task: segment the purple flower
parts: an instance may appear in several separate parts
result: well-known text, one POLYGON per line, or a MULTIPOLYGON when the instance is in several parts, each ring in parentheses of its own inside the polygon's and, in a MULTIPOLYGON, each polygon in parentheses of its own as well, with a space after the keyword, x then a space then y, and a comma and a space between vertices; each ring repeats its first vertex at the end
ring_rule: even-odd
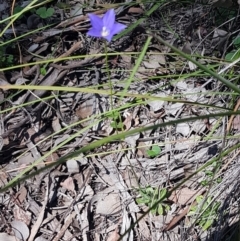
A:
POLYGON ((115 13, 113 9, 109 9, 111 10, 108 10, 102 18, 101 18, 94 14, 89 14, 90 19, 92 26, 92 27, 88 32, 87 34, 93 37, 102 37, 106 39, 110 42, 114 35, 126 28, 126 25, 125 25, 115 22, 115 13))

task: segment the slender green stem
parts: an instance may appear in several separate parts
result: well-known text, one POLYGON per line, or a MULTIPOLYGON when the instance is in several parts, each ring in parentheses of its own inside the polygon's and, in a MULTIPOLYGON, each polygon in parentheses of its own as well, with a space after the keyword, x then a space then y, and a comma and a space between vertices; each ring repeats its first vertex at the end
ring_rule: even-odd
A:
POLYGON ((185 58, 193 63, 201 69, 205 71, 205 72, 210 74, 210 75, 214 77, 220 81, 231 89, 240 94, 240 90, 237 86, 233 84, 229 81, 220 75, 213 71, 209 69, 205 66, 199 63, 199 62, 192 58, 188 55, 183 52, 177 48, 173 46, 165 41, 160 37, 148 30, 147 33, 152 36, 156 39, 161 43, 172 49, 175 52, 181 56, 185 58))
MULTIPOLYGON (((52 163, 47 166, 42 168, 35 172, 33 172, 27 176, 22 176, 28 171, 32 168, 26 170, 18 175, 14 179, 4 186, 5 187, 0 188, 0 193, 6 191, 10 187, 14 186, 18 182, 23 181, 43 171, 52 167, 60 164, 66 162, 66 161, 75 157, 82 153, 85 154, 94 149, 112 141, 118 141, 134 134, 151 130, 155 130, 163 127, 170 126, 175 124, 188 122, 198 120, 202 120, 207 118, 214 117, 228 116, 233 114, 237 115, 240 114, 240 111, 231 111, 225 112, 217 113, 206 115, 191 117, 182 119, 178 119, 173 121, 165 122, 158 124, 134 129, 120 133, 106 137, 97 141, 91 143, 75 151, 64 156, 59 158, 57 162, 52 163)), ((186 179, 179 183, 172 191, 179 187, 187 180, 211 164, 215 161, 219 160, 220 157, 213 159, 205 164, 195 172, 186 179)), ((240 147, 240 144, 228 149, 221 154, 221 156, 225 156, 236 148, 240 147)), ((63 141, 60 145, 66 144, 63 141)), ((40 159, 42 160, 46 157, 44 156, 40 159)), ((76 137, 72 136, 71 140, 76 137)), ((51 152, 55 152, 54 148, 51 152)), ((156 205, 161 202, 153 204, 156 205)), ((79 136, 79 133, 76 134, 79 136)), ((164 197, 161 201, 165 198, 164 197)), ((156 206, 152 207, 153 208, 156 206)))
POLYGON ((111 80, 110 72, 108 62, 108 58, 107 47, 107 43, 108 42, 104 41, 105 57, 105 62, 107 71, 108 79, 109 86, 110 90, 110 105, 111 107, 109 108, 113 109, 113 88, 111 80))
MULTIPOLYGON (((108 62, 107 45, 106 41, 104 41, 105 46, 105 52, 106 56, 105 59, 107 72, 108 76, 108 80, 110 91, 110 102, 111 110, 115 111, 114 110, 113 97, 113 86, 111 80, 110 72, 108 62)), ((123 123, 122 118, 120 112, 117 111, 118 117, 121 124, 121 128, 122 132, 124 131, 123 127, 123 123)), ((137 176, 135 171, 134 170, 128 157, 126 157, 133 172, 136 179, 137 181, 137 176)), ((113 117, 113 122, 116 124, 116 133, 119 133, 118 130, 116 122, 116 119, 113 117)), ((119 144, 123 147, 121 148, 124 149, 124 147, 122 143, 119 144)), ((115 113, 112 115, 115 116, 115 113)))

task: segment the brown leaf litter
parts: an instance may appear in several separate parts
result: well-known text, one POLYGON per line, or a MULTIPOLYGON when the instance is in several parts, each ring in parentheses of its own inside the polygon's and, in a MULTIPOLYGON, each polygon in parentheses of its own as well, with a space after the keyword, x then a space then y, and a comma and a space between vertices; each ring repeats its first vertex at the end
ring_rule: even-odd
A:
MULTIPOLYGON (((9 89, 6 85, 25 85, 77 87, 84 87, 109 91, 109 77, 113 87, 113 93, 122 91, 138 56, 132 53, 141 51, 147 38, 145 31, 149 27, 167 41, 207 65, 220 63, 218 57, 228 51, 235 24, 232 29, 226 30, 224 21, 231 21, 224 18, 222 25, 216 26, 221 19, 218 14, 219 7, 225 6, 227 12, 235 3, 216 1, 212 5, 199 4, 197 0, 194 5, 174 2, 167 3, 155 11, 147 20, 126 35, 108 45, 108 52, 117 54, 109 57, 107 66, 103 56, 93 55, 99 53, 104 53, 104 43, 100 40, 91 39, 85 35, 90 26, 86 11, 78 16, 70 16, 72 11, 64 13, 70 18, 64 18, 53 27, 31 35, 21 40, 22 48, 22 57, 14 52, 15 60, 22 59, 25 64, 34 63, 30 66, 7 71, 0 71, 1 99, 1 116, 0 189, 25 169, 40 158, 44 160, 33 168, 37 170, 57 161, 61 157, 95 141, 119 133, 112 125, 111 108, 121 108, 118 118, 114 119, 118 124, 122 122, 124 131, 133 129, 206 114, 216 113, 218 107, 238 109, 240 105, 226 95, 216 94, 224 88, 215 80, 203 74, 198 76, 194 75, 198 69, 189 62, 171 52, 169 48, 161 45, 153 39, 143 60, 128 90, 128 94, 138 94, 158 97, 154 99, 129 97, 121 99, 113 95, 111 100, 107 95, 80 92, 37 90, 18 91, 9 89), (47 73, 43 73, 43 66, 34 62, 41 60, 45 60, 50 57, 55 60, 44 67, 47 73), (85 58, 72 60, 60 58, 85 55, 85 58), (196 102, 213 106, 196 105, 196 102)), ((215 174, 222 179, 221 184, 213 179, 211 185, 202 188, 202 181, 209 180, 205 170, 199 171, 196 175, 191 176, 196 170, 221 152, 237 144, 237 133, 239 129, 238 116, 231 115, 229 119, 212 118, 169 126, 162 126, 156 129, 142 132, 101 146, 93 151, 70 159, 56 167, 52 167, 36 176, 28 179, 0 194, 0 240, 48 241, 105 240, 112 241, 117 240, 127 231, 123 240, 179 240, 184 237, 188 240, 205 240, 210 235, 216 237, 228 237, 228 225, 234 225, 238 221, 236 211, 239 188, 239 150, 229 156, 222 156, 220 167, 215 174), (220 217, 211 229, 203 232, 198 225, 192 229, 188 226, 193 220, 187 216, 190 206, 195 203, 196 195, 207 193, 222 203, 225 211, 224 224, 220 217), (137 204, 138 189, 150 186, 170 190, 186 177, 190 177, 184 184, 176 189, 167 200, 171 208, 166 215, 154 215, 150 213, 142 217, 148 206, 137 204), (148 151, 153 145, 158 145, 162 150, 154 157, 150 157, 148 151), (223 144, 223 134, 234 134, 236 138, 227 138, 223 144), (136 226, 131 226, 140 218, 136 226)), ((117 2, 115 6, 118 20, 126 24, 138 21, 151 6, 141 3, 134 6, 119 7, 117 2)), ((15 23, 16 33, 21 33, 26 28, 20 28, 20 24, 28 26, 22 19, 15 23)), ((100 15, 104 14, 106 10, 100 8, 90 12, 100 15)), ((5 54, 12 54, 14 49, 8 47, 5 54)), ((57 13, 61 12, 57 5, 53 7, 57 13)), ((238 66, 232 70, 238 73, 238 66)), ((213 171, 211 165, 206 171, 213 171)))

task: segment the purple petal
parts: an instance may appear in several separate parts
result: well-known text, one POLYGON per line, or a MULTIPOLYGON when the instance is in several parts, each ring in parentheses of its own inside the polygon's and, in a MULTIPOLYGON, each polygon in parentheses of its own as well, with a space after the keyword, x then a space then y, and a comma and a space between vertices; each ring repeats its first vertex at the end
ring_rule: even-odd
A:
POLYGON ((107 11, 103 17, 103 26, 104 26, 111 31, 112 28, 115 22, 115 14, 114 9, 111 9, 107 11))
POLYGON ((89 14, 90 19, 92 27, 96 29, 100 29, 98 30, 101 31, 103 26, 103 19, 98 16, 94 14, 89 14))
POLYGON ((94 37, 102 37, 101 32, 99 29, 93 28, 91 29, 87 32, 87 35, 94 37))
POLYGON ((115 23, 112 28, 111 30, 111 34, 114 35, 120 32, 126 28, 127 26, 123 24, 117 23, 115 23))

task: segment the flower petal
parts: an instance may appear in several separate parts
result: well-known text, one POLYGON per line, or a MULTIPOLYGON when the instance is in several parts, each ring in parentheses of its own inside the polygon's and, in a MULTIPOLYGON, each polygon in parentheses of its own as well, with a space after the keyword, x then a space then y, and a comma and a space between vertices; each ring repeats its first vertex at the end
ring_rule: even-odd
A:
POLYGON ((127 26, 123 24, 117 23, 115 23, 112 28, 111 30, 111 34, 114 35, 120 32, 126 28, 127 26))
POLYGON ((115 22, 115 14, 114 9, 111 9, 107 11, 103 17, 102 22, 103 20, 103 26, 104 26, 111 31, 113 26, 115 22))
POLYGON ((94 14, 89 14, 90 19, 92 27, 96 29, 100 29, 98 30, 101 31, 103 26, 103 19, 98 16, 94 14))
POLYGON ((108 42, 112 42, 111 41, 113 37, 113 34, 111 32, 108 36, 104 37, 108 42))
POLYGON ((87 32, 87 35, 94 37, 102 37, 101 33, 102 32, 98 30, 100 29, 93 28, 91 29, 87 32))

